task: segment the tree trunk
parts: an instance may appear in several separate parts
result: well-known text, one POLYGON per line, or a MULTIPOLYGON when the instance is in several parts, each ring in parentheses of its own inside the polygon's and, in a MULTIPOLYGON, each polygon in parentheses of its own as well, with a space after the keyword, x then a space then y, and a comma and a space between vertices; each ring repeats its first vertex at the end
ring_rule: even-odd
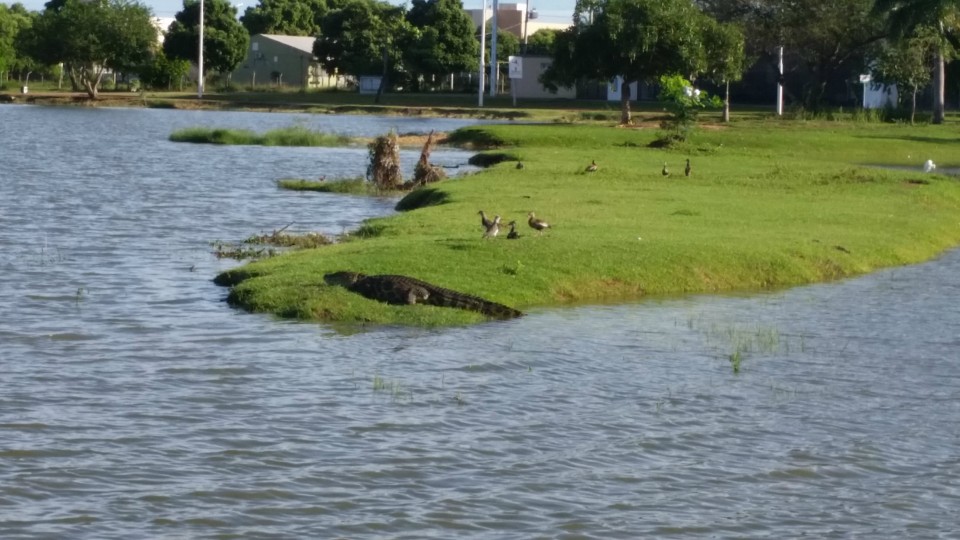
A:
POLYGON ((933 124, 942 124, 944 120, 945 79, 944 75, 945 65, 943 50, 936 51, 934 75, 933 79, 934 97, 933 124))
POLYGON ((381 79, 375 98, 374 103, 379 105, 381 97, 387 82, 388 72, 388 50, 385 45, 382 50, 382 56, 383 70, 381 79))
POLYGON ((729 81, 725 81, 725 96, 724 100, 722 121, 726 123, 730 121, 730 98, 729 81))
POLYGON ((621 86, 621 125, 628 125, 632 122, 630 106, 630 87, 626 77, 622 77, 621 86))

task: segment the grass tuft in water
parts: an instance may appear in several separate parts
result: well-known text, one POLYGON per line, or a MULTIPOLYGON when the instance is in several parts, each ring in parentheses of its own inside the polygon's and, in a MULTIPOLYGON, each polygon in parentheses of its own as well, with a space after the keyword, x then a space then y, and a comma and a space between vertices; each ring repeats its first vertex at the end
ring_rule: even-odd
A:
POLYGON ((248 130, 198 127, 185 128, 170 134, 169 141, 178 142, 231 145, 295 146, 318 147, 327 147, 346 146, 358 142, 347 136, 326 133, 310 130, 301 126, 295 126, 268 131, 261 135, 248 130))

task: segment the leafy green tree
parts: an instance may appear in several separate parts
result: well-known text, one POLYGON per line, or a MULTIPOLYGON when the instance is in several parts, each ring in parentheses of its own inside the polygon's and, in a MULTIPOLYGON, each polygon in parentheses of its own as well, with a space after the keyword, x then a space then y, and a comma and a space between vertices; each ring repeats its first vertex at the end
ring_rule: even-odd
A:
POLYGON ((404 9, 379 0, 349 0, 341 8, 330 10, 321 22, 321 32, 314 44, 314 53, 326 67, 347 74, 357 76, 381 73, 381 81, 375 101, 379 102, 382 92, 387 87, 391 75, 395 76, 402 72, 402 47, 410 41, 411 29, 404 17, 404 9))
POLYGON ((706 54, 706 69, 703 74, 709 79, 724 86, 723 114, 722 118, 725 123, 730 121, 730 82, 735 82, 741 79, 746 68, 745 41, 743 33, 739 27, 732 23, 719 23, 711 19, 707 19, 703 32, 706 54))
POLYGON ((250 35, 261 34, 274 34, 304 36, 317 36, 321 30, 320 22, 329 9, 326 0, 261 0, 257 6, 247 8, 240 20, 250 35))
MULTIPOLYGON (((249 42, 249 35, 246 30, 237 20, 237 9, 227 0, 204 0, 204 38, 203 49, 204 65, 225 78, 245 59, 249 42)), ((198 62, 199 26, 200 0, 183 0, 183 9, 175 15, 176 20, 172 23, 164 40, 163 49, 166 56, 171 59, 180 59, 198 62)))
POLYGON ((865 54, 885 35, 880 18, 871 12, 875 0, 698 0, 706 12, 720 21, 735 22, 747 29, 745 50, 748 56, 758 56, 776 66, 778 47, 783 46, 786 58, 785 70, 803 85, 798 88, 803 105, 809 109, 819 109, 829 100, 848 93, 849 82, 865 69, 865 54))
POLYGON ((408 69, 423 75, 436 76, 457 72, 477 70, 479 45, 473 34, 473 25, 460 0, 413 0, 411 8, 406 14, 406 19, 413 30, 412 40, 404 49, 404 66, 408 69))
POLYGON ((553 47, 559 30, 555 29, 540 29, 528 37, 525 54, 538 55, 552 55, 553 51, 553 47))
POLYGON ((628 125, 631 121, 629 83, 637 80, 655 82, 659 76, 670 74, 693 74, 701 72, 706 68, 706 56, 701 32, 706 16, 689 0, 580 0, 574 13, 575 25, 556 36, 554 61, 540 79, 549 88, 555 88, 559 85, 572 86, 580 77, 612 81, 617 76, 622 76, 621 122, 628 125))
POLYGON ((16 3, 9 7, 5 4, 0 4, 0 81, 2 81, 5 75, 11 71, 18 70, 31 60, 24 56, 18 46, 18 37, 21 32, 31 27, 33 20, 31 15, 22 4, 16 3))
POLYGON ((183 90, 183 82, 189 73, 190 62, 182 59, 169 59, 160 49, 151 61, 140 69, 141 80, 145 87, 152 89, 183 90))
POLYGON ((875 74, 874 81, 883 84, 895 84, 898 88, 900 101, 905 95, 904 90, 909 89, 911 96, 910 124, 914 123, 917 104, 917 94, 919 90, 926 87, 931 81, 931 67, 939 42, 937 30, 927 27, 919 27, 914 35, 885 43, 875 60, 874 70, 875 74))
MULTIPOLYGON (((509 55, 517 55, 520 50, 520 41, 518 37, 508 31, 498 28, 497 35, 497 55, 498 63, 503 62, 507 62, 509 55)), ((491 57, 492 33, 492 24, 488 21, 486 25, 485 48, 485 58, 489 60, 491 57)))
POLYGON ((710 96, 705 92, 695 88, 692 83, 680 75, 664 75, 659 78, 660 91, 658 97, 670 115, 669 119, 663 122, 661 126, 671 131, 664 140, 684 142, 695 127, 697 118, 701 109, 721 106, 719 98, 710 96))
POLYGON ((149 8, 135 1, 119 0, 56 0, 50 2, 23 38, 25 49, 38 61, 48 65, 64 63, 74 87, 83 89, 92 98, 96 98, 103 75, 107 69, 120 70, 145 63, 157 44, 157 31, 152 22, 152 14, 149 8))
POLYGON ((876 0, 874 12, 884 16, 888 27, 894 36, 900 38, 914 34, 922 27, 932 28, 935 32, 936 42, 933 74, 934 100, 933 124, 941 124, 944 118, 945 68, 946 58, 953 55, 960 39, 958 35, 958 19, 960 19, 960 6, 956 0, 876 0))

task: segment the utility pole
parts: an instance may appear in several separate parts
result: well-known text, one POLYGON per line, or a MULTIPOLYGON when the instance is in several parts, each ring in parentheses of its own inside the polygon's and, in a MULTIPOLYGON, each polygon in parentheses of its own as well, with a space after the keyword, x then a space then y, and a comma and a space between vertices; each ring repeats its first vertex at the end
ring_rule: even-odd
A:
POLYGON ((204 88, 204 66, 203 55, 204 33, 204 0, 200 0, 199 25, 199 36, 198 71, 198 85, 197 89, 198 95, 198 99, 202 99, 204 88))
POLYGON ((783 46, 778 47, 778 73, 779 73, 777 89, 777 97, 776 112, 778 116, 782 116, 783 112, 783 90, 784 76, 783 53, 783 46))
POLYGON ((490 82, 490 96, 495 98, 497 91, 498 76, 497 55, 498 12, 499 8, 498 0, 493 0, 493 4, 491 39, 491 53, 490 82))
POLYGON ((486 0, 482 0, 483 4, 482 11, 482 18, 480 27, 481 39, 479 71, 479 77, 478 106, 483 107, 485 67, 485 46, 486 42, 485 37, 487 9, 486 6, 486 0))

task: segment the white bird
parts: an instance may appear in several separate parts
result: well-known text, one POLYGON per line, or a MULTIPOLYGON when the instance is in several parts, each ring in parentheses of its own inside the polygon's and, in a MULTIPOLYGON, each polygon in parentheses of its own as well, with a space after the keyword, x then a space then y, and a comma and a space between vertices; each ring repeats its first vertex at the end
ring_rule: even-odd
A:
POLYGON ((923 170, 925 173, 929 173, 936 169, 936 166, 932 160, 928 159, 924 164, 923 166, 923 170))

